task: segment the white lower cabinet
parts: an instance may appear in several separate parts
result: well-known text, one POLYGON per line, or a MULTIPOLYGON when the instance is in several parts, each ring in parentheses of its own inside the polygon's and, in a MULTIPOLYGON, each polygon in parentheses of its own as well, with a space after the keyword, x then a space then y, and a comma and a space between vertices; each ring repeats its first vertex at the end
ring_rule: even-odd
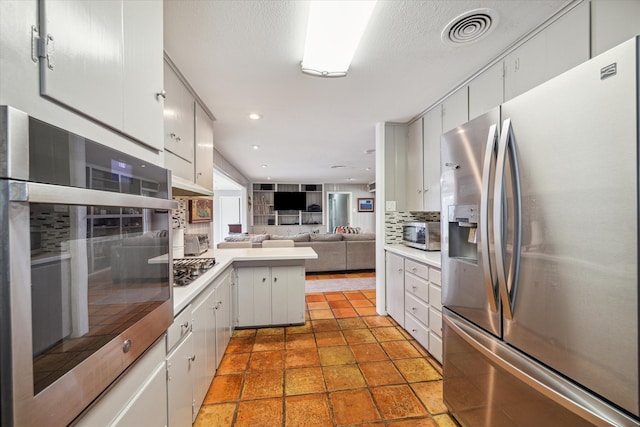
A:
POLYGON ((174 322, 167 331, 167 386, 169 427, 190 426, 195 420, 231 337, 233 328, 231 320, 233 268, 229 267, 210 284, 184 309, 174 318, 174 322))
POLYGON ((442 320, 441 289, 441 269, 390 251, 386 251, 386 278, 387 300, 387 312, 419 343, 437 360, 442 364, 442 320))
POLYGON ((404 310, 404 290, 405 286, 404 282, 405 278, 404 273, 404 257, 387 251, 385 260, 386 266, 386 296, 387 306, 386 310, 389 315, 396 320, 400 326, 405 327, 404 310))
POLYGON ((236 327, 248 327, 293 324, 300 324, 305 322, 304 308, 305 280, 305 273, 304 266, 256 266, 237 268, 237 314, 236 327))
POLYGON ((193 364, 194 360, 193 337, 193 332, 188 332, 183 339, 167 356, 167 395, 168 419, 170 427, 188 426, 192 424, 193 416, 193 364))
POLYGON ((167 413, 164 409, 167 405, 167 390, 165 360, 165 338, 159 340, 146 351, 132 366, 122 378, 118 380, 105 396, 95 403, 88 412, 79 419, 75 425, 84 427, 103 426, 114 426, 125 427, 138 426, 167 427, 167 413))

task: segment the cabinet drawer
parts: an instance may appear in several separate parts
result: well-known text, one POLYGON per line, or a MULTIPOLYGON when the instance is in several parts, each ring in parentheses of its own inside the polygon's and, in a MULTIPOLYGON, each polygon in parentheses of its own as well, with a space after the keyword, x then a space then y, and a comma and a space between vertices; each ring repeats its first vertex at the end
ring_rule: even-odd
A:
POLYGON ((441 295, 441 288, 431 283, 429 286, 429 303, 431 306, 436 308, 441 311, 442 310, 441 295))
POLYGON ((429 270, 428 266, 414 261, 409 259, 405 259, 405 271, 413 274, 426 280, 430 279, 429 278, 429 270))
POLYGON ((442 316, 441 312, 437 310, 430 306, 429 313, 429 327, 431 332, 436 334, 437 336, 442 337, 442 316))
POLYGON ((426 349, 428 349, 429 341, 429 332, 427 328, 423 325, 414 317, 406 312, 405 317, 405 330, 419 343, 426 349))
POLYGON ((191 331, 192 309, 191 305, 189 305, 173 319, 174 321, 167 330, 166 348, 168 354, 174 346, 187 334, 191 331))
POLYGON ((432 267, 430 268, 429 269, 429 281, 434 284, 441 286, 441 270, 432 267))
POLYGON ((442 363, 443 361, 442 355, 443 351, 442 344, 442 339, 436 335, 432 331, 429 336, 429 344, 428 351, 438 362, 442 363))
POLYGON ((429 325, 429 306, 421 300, 417 298, 411 294, 407 292, 405 295, 405 312, 410 314, 414 316, 417 320, 427 326, 429 325))
POLYGON ((410 293, 427 303, 429 302, 429 284, 424 280, 416 276, 409 274, 405 274, 405 291, 410 293))

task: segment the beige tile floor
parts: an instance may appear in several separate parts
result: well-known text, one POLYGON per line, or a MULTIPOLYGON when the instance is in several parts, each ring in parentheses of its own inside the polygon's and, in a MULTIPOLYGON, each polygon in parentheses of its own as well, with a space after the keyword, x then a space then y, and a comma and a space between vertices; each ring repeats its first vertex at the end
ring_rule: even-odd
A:
POLYGON ((304 325, 288 327, 236 330, 233 336, 196 420, 195 426, 249 426, 253 427, 286 426, 326 426, 453 427, 458 425, 448 413, 442 399, 442 370, 440 364, 390 318, 375 314, 375 290, 307 294, 307 320, 304 325))

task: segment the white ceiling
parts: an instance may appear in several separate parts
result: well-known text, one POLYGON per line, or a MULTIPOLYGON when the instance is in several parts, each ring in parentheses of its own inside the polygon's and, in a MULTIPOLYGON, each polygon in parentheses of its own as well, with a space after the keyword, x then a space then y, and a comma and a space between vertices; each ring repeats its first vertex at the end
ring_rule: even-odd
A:
POLYGON ((166 51, 216 118, 215 129, 215 148, 251 181, 261 182, 270 177, 273 182, 340 183, 366 183, 374 180, 375 154, 364 153, 375 147, 375 124, 379 122, 408 122, 497 56, 513 43, 567 4, 570 0, 472 0, 426 1, 378 0, 366 32, 354 57, 348 77, 325 79, 302 74, 299 66, 303 51, 309 1, 243 0, 164 0, 164 42, 166 51), (463 13, 476 8, 489 8, 498 12, 497 26, 488 36, 470 45, 454 46, 441 42, 441 31, 451 20, 463 13), (261 114, 263 119, 251 122, 247 115, 253 112, 261 114), (252 145, 260 145, 260 150, 253 150, 252 145), (341 164, 346 168, 330 168, 341 164))

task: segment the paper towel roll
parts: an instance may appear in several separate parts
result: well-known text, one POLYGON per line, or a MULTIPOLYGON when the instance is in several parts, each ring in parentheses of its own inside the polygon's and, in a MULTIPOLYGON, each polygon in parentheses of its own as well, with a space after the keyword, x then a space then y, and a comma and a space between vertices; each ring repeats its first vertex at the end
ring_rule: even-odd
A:
POLYGON ((184 247, 184 229, 182 228, 176 228, 178 229, 173 229, 173 246, 176 247, 184 247))

